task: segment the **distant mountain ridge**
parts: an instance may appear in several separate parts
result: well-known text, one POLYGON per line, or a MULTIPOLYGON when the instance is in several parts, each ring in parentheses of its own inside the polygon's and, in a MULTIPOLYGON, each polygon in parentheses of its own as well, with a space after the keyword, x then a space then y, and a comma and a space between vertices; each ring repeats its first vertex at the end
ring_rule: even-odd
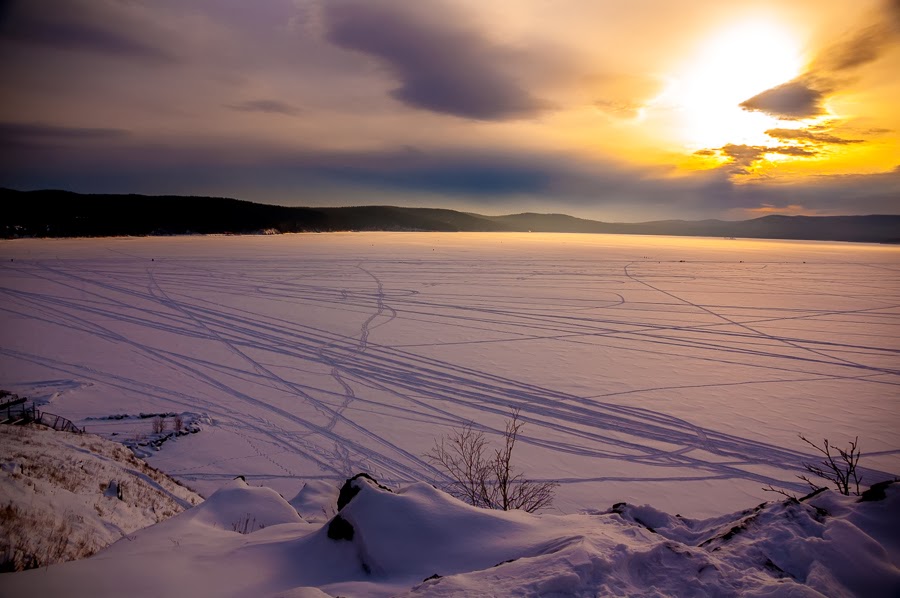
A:
POLYGON ((332 207, 322 208, 277 206, 227 198, 187 196, 161 196, 94 194, 89 195, 57 190, 21 191, 0 188, 0 235, 4 238, 29 237, 137 236, 175 234, 253 233, 267 230, 277 232, 396 231, 471 232, 537 232, 766 238, 891 243, 900 243, 900 215, 828 216, 821 217, 772 215, 741 221, 704 220, 700 221, 668 220, 637 223, 612 223, 583 219, 563 214, 524 213, 500 216, 489 216, 446 209, 379 206, 332 207))

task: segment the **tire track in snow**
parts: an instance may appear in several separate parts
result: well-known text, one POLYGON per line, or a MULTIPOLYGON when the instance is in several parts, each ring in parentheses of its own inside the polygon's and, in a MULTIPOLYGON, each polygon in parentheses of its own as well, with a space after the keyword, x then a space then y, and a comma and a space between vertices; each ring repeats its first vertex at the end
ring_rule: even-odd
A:
MULTIPOLYGON (((100 333, 109 340, 127 345, 147 354, 156 361, 175 371, 184 371, 231 396, 265 410, 271 411, 294 423, 327 437, 331 437, 332 444, 345 444, 351 446, 354 452, 361 455, 372 454, 371 447, 366 447, 304 419, 297 417, 292 413, 259 400, 233 388, 197 369, 186 364, 171 353, 155 349, 135 341, 104 326, 81 319, 95 331, 100 333)), ((294 435, 288 442, 284 436, 256 426, 255 431, 272 438, 274 442, 288 445, 316 463, 324 470, 331 470, 339 475, 339 470, 331 465, 336 455, 332 451, 325 450, 312 443, 304 442, 300 443, 294 435)), ((371 457, 384 468, 401 479, 412 479, 414 470, 393 458, 383 454, 378 454, 371 457)), ((422 464, 420 459, 368 431, 361 426, 339 415, 340 419, 378 444, 385 445, 411 462, 422 464)), ((289 382, 290 388, 327 413, 332 410, 289 382)), ((224 416, 233 418, 233 413, 218 411, 224 416)), ((103 288, 116 288, 103 283, 103 288)), ((85 278, 85 282, 94 282, 85 278)))
MULTIPOLYGON (((398 353, 370 342, 369 332, 379 326, 376 313, 369 311, 356 339, 314 338, 309 327, 295 328, 307 337, 295 344, 292 329, 277 332, 260 316, 250 316, 241 323, 231 322, 235 308, 222 306, 217 312, 209 309, 210 303, 194 298, 182 305, 211 327, 221 327, 227 331, 218 334, 243 353, 261 351, 312 361, 316 347, 327 341, 333 348, 332 357, 353 355, 337 372, 339 392, 343 391, 344 401, 350 396, 344 384, 375 386, 402 397, 421 397, 432 404, 428 411, 444 423, 449 412, 462 405, 489 413, 502 414, 511 401, 517 401, 529 410, 529 426, 556 425, 557 421, 572 424, 580 423, 630 433, 638 445, 642 442, 657 439, 682 446, 669 452, 645 446, 642 455, 610 455, 639 462, 653 462, 661 466, 690 466, 703 463, 680 457, 703 443, 698 433, 683 421, 679 422, 645 409, 591 405, 580 397, 568 395, 555 390, 490 376, 489 372, 460 368, 451 363, 398 353), (572 403, 588 411, 568 410, 564 403, 572 403), (443 403, 445 409, 437 409, 438 403, 443 403), (352 352, 363 345, 366 350, 352 352)), ((510 309, 474 310, 462 308, 460 323, 478 313, 492 313, 491 321, 501 326, 522 326, 533 330, 543 326, 565 330, 576 331, 591 323, 589 318, 568 319, 562 327, 558 314, 529 314, 529 321, 523 320, 520 313, 510 309)), ((776 461, 788 458, 788 453, 771 454, 772 447, 763 443, 750 444, 744 439, 710 433, 703 432, 707 442, 720 446, 724 454, 737 457, 743 449, 746 454, 734 463, 755 463, 768 454, 776 461)), ((599 451, 587 450, 587 441, 616 446, 615 438, 596 435, 575 436, 565 443, 546 443, 547 447, 574 454, 597 455, 599 451)), ((74 301, 63 301, 44 308, 48 319, 58 306, 82 314, 89 310, 96 315, 122 318, 114 309, 103 310, 99 302, 89 308, 74 301)), ((336 294, 316 285, 283 285, 299 295, 307 294, 313 305, 328 301, 336 294)), ((208 281, 208 288, 238 296, 247 292, 242 279, 233 281, 223 278, 208 281)), ((192 322, 157 310, 142 321, 131 319, 134 324, 156 329, 162 317, 181 326, 192 322)), ((118 342, 119 338, 85 318, 81 320, 84 332, 118 342)), ((186 367, 197 369, 208 367, 173 352, 161 352, 186 367)), ((320 446, 308 450, 324 457, 348 454, 344 444, 332 450, 320 446)), ((273 443, 286 449, 291 445, 277 428, 268 430, 273 443)), ((757 330, 751 334, 709 330, 711 335, 751 338, 761 338, 757 330)), ((391 313, 385 303, 383 286, 378 283, 381 302, 376 296, 376 308, 387 318, 391 313)), ((673 347, 697 346, 697 342, 672 336, 666 342, 673 347)), ((120 285, 111 285, 111 278, 104 278, 106 301, 115 292, 123 292, 120 285)), ((643 322, 650 331, 663 329, 688 330, 697 326, 665 326, 643 322)), ((277 385, 266 373, 251 366, 252 376, 256 383, 267 380, 277 385)), ((718 474, 730 477, 741 477, 740 470, 722 468, 718 474)), ((193 334, 195 338, 210 338, 207 334, 172 329, 172 333, 184 335, 193 334)), ((711 339, 706 348, 712 351, 727 345, 718 345, 711 339)), ((433 304, 418 302, 425 309, 450 306, 433 304)), ((268 420, 261 419, 252 426, 266 427, 268 420)), ((769 357, 776 359, 789 358, 773 352, 769 357)), ((133 306, 120 302, 120 308, 134 310, 133 306)), ((730 324, 702 324, 709 328, 730 324)), ((370 301, 360 301, 356 306, 371 305, 370 301)), ((481 300, 488 302, 497 300, 486 296, 481 300)), ((351 401, 362 400, 354 392, 351 401)), ((264 282, 273 282, 262 276, 257 277, 264 282)), ((136 297, 147 298, 145 293, 137 293, 136 297)), ((79 318, 67 316, 74 324, 79 318)), ((61 278, 64 274, 57 271, 53 275, 61 278)), ((713 313, 731 323, 728 317, 713 313)), ((753 366, 767 367, 761 361, 753 366)), ((222 380, 218 372, 211 377, 222 380)), ((779 340, 776 336, 769 335, 769 340, 779 340)), ((785 371, 803 371, 783 367, 785 371)), ((310 389, 293 381, 299 388, 310 389)), ((637 325, 626 321, 617 324, 637 325)), ((285 302, 294 300, 288 294, 285 302)), ((670 308, 671 313, 684 313, 670 308)), ((803 317, 818 317, 815 313, 803 317)), ((84 277, 77 280, 84 285, 84 277)), ((223 381, 224 388, 232 388, 223 381)), ((313 429, 306 434, 317 434, 313 429)), ((465 270, 456 268, 456 274, 465 270)), ((220 271, 219 276, 230 275, 220 271)), ((439 318, 435 312, 430 317, 439 318)))
POLYGON ((771 335, 729 318, 701 305, 689 301, 633 276, 628 269, 634 262, 624 266, 625 275, 631 280, 693 307, 725 321, 740 328, 744 328, 758 336, 782 343, 802 351, 808 351, 826 359, 825 363, 832 363, 836 360, 853 367, 892 374, 900 374, 900 370, 872 367, 839 357, 829 355, 808 347, 801 346, 785 338, 771 335))
MULTIPOLYGON (((335 445, 351 444, 357 454, 367 454, 361 446, 336 436, 333 432, 336 422, 341 421, 362 432, 377 442, 388 445, 392 449, 410 459, 414 462, 420 459, 379 437, 373 434, 361 426, 343 416, 343 411, 352 399, 354 395, 352 389, 347 385, 348 394, 344 404, 340 409, 334 409, 315 399, 292 382, 283 379, 236 347, 230 342, 198 320, 198 324, 206 329, 216 338, 220 340, 249 363, 260 372, 268 376, 272 380, 281 384, 287 390, 298 394, 319 411, 326 414, 331 414, 332 418, 326 426, 314 426, 309 422, 305 422, 306 427, 311 427, 320 433, 327 433, 335 438, 335 445)), ((394 472, 412 473, 394 459, 381 455, 375 460, 394 472)), ((363 330, 367 331, 370 324, 384 309, 383 300, 383 288, 377 278, 373 277, 378 282, 379 294, 379 312, 370 317, 363 325, 363 330)), ((175 304, 153 279, 157 289, 165 296, 165 300, 175 305, 175 309, 184 310, 179 304, 175 304)), ((287 412, 269 405, 270 409, 283 415, 287 412)), ((359 346, 364 348, 367 344, 361 341, 359 346)), ((367 339, 367 333, 360 337, 367 339)), ((295 422, 299 418, 291 417, 295 422)), ((185 313, 194 318, 186 310, 185 313)), ((257 404, 267 404, 256 401, 257 404)))
POLYGON ((368 349, 368 338, 370 330, 376 328, 371 325, 388 310, 392 313, 389 319, 377 326, 385 325, 396 317, 396 311, 386 306, 384 302, 384 287, 380 279, 360 264, 355 267, 372 278, 376 284, 376 310, 361 324, 359 338, 356 346, 349 354, 337 359, 330 355, 334 343, 330 343, 322 348, 319 353, 323 359, 332 365, 330 375, 344 391, 345 398, 341 405, 335 410, 330 422, 325 427, 332 430, 346 410, 357 398, 354 389, 344 378, 342 374, 343 364, 358 357, 368 349))

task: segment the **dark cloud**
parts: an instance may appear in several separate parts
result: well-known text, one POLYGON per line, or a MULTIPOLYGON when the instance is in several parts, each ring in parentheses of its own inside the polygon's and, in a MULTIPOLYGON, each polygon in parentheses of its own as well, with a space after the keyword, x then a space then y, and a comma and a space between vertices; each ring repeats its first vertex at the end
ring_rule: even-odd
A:
POLYGON ((493 45, 475 31, 458 24, 456 15, 444 12, 446 8, 432 2, 423 8, 412 3, 342 0, 323 3, 328 39, 338 46, 373 56, 387 65, 400 82, 400 86, 390 93, 394 98, 412 107, 463 117, 484 120, 504 120, 531 117, 549 106, 524 89, 503 67, 509 56, 504 50, 493 45), (427 8, 434 16, 424 14, 427 8))
POLYGON ((800 78, 765 91, 741 103, 740 107, 746 110, 764 112, 782 118, 792 120, 810 118, 824 114, 823 102, 825 98, 825 90, 815 88, 811 80, 800 78))
POLYGON ((850 71, 877 60, 890 50, 892 46, 900 41, 900 0, 884 0, 879 13, 872 19, 872 23, 838 40, 818 56, 814 62, 811 71, 819 73, 839 73, 845 71, 850 71))
POLYGON ((856 70, 881 58, 900 40, 900 0, 886 0, 881 10, 871 24, 855 31, 825 48, 816 58, 807 72, 791 81, 765 91, 741 103, 740 107, 750 111, 761 111, 783 119, 793 120, 817 117, 825 113, 823 105, 826 96, 845 84, 856 70))
POLYGON ((59 126, 41 123, 24 123, 0 122, 0 145, 13 146, 44 144, 55 144, 65 142, 106 141, 125 138, 129 136, 129 132, 121 129, 59 126))
POLYGON ((861 175, 824 175, 793 181, 789 185, 760 183, 735 185, 729 197, 733 207, 747 212, 762 206, 769 205, 787 207, 791 205, 802 206, 806 212, 813 212, 824 215, 853 214, 900 214, 900 205, 895 198, 900 197, 900 169, 890 172, 861 175))
POLYGON ((753 163, 761 159, 765 152, 765 148, 760 146, 754 146, 739 144, 728 144, 719 149, 721 154, 731 159, 732 167, 728 169, 730 173, 739 174, 743 174, 748 172, 753 163))
POLYGON ((766 135, 781 140, 793 140, 801 142, 806 142, 814 144, 825 144, 842 145, 858 143, 862 143, 864 140, 856 139, 846 139, 835 136, 829 133, 820 133, 812 131, 808 129, 792 129, 776 128, 765 131, 766 135))
POLYGON ((797 146, 781 146, 773 148, 766 148, 765 153, 769 153, 799 157, 809 157, 817 155, 820 153, 816 150, 797 146))
POLYGON ((443 195, 479 197, 540 193, 546 192, 558 178, 564 169, 546 156, 536 159, 532 156, 511 155, 474 151, 463 153, 448 151, 426 151, 410 146, 390 150, 353 152, 301 152, 273 159, 278 169, 290 170, 306 178, 371 189, 394 190, 443 195))
POLYGON ((287 103, 276 100, 268 99, 258 99, 256 100, 251 100, 229 105, 227 107, 237 111, 252 112, 258 112, 294 116, 300 114, 301 110, 287 103))
POLYGON ((53 48, 65 51, 79 51, 126 58, 154 64, 169 64, 178 62, 178 58, 152 37, 152 27, 142 24, 137 17, 123 10, 124 5, 105 3, 92 4, 81 0, 59 0, 55 2, 44 0, 19 0, 7 3, 0 26, 0 39, 53 48))
POLYGON ((898 40, 898 26, 892 19, 885 19, 878 23, 867 26, 830 46, 817 58, 813 65, 813 70, 834 73, 852 70, 874 61, 881 57, 890 46, 898 40))
MULTIPOLYGON (((673 178, 667 172, 623 167, 620 163, 590 160, 569 154, 479 150, 455 151, 403 148, 359 152, 293 151, 241 142, 201 146, 185 144, 149 144, 131 136, 116 145, 48 143, 23 152, 0 144, 0 186, 23 189, 62 188, 80 192, 159 193, 215 195, 293 205, 341 205, 380 204, 443 207, 491 213, 524 211, 563 212, 579 216, 624 221, 682 218, 734 217, 766 204, 774 206, 801 205, 805 210, 826 213, 899 213, 900 171, 876 175, 810 177, 783 185, 761 181, 731 182, 729 168, 713 169, 673 178)), ((719 151, 748 165, 768 152, 810 154, 807 149, 730 145, 719 151)))
POLYGON ((442 196, 496 197, 544 193, 564 172, 575 171, 546 156, 514 155, 474 150, 468 152, 426 151, 411 147, 367 151, 283 150, 237 143, 214 147, 160 145, 137 139, 113 147, 109 144, 71 145, 55 143, 66 135, 115 135, 112 131, 84 129, 42 128, 36 126, 31 151, 15 153, 9 144, 0 148, 0 186, 24 186, 22 180, 52 177, 52 181, 71 180, 64 188, 96 188, 108 181, 128 179, 145 189, 149 180, 160 184, 209 184, 212 179, 225 185, 245 178, 255 187, 284 185, 302 188, 329 186, 355 188, 375 194, 381 191, 442 196))
POLYGON ((805 147, 786 145, 773 147, 739 144, 728 144, 716 150, 719 154, 730 158, 731 162, 727 171, 732 174, 748 174, 752 166, 767 154, 775 154, 799 157, 810 157, 819 154, 816 150, 805 147))
POLYGON ((66 51, 77 50, 126 57, 162 64, 175 62, 175 58, 162 50, 129 38, 116 32, 108 31, 86 24, 81 24, 34 20, 18 23, 16 27, 3 33, 3 37, 17 41, 47 46, 66 51))
POLYGON ((325 176, 346 184, 366 186, 375 188, 405 190, 433 194, 464 195, 471 197, 496 196, 529 193, 539 193, 549 188, 554 177, 548 172, 522 166, 491 164, 482 164, 460 161, 415 168, 401 168, 385 171, 367 169, 334 167, 319 170, 315 174, 319 177, 325 176))

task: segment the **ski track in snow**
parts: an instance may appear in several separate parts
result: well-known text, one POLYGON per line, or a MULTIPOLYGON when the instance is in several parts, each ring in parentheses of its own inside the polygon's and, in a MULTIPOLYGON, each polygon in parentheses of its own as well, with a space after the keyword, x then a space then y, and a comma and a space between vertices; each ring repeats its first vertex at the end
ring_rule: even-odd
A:
MULTIPOLYGON (((471 421, 488 433, 498 432, 511 407, 519 408, 526 427, 522 442, 549 453, 663 468, 652 479, 736 479, 785 486, 760 467, 793 469, 810 454, 690 421, 643 405, 638 399, 677 391, 718 388, 724 393, 743 387, 838 381, 895 398, 899 393, 900 271, 886 264, 864 263, 840 271, 854 279, 848 286, 827 281, 830 264, 805 267, 775 262, 736 264, 732 261, 662 262, 632 259, 542 259, 507 256, 465 260, 314 255, 289 259, 260 255, 206 258, 186 254, 149 262, 147 248, 139 254, 119 253, 91 258, 3 260, 0 313, 22 331, 31 326, 61 330, 80 339, 129 352, 142 366, 124 372, 100 361, 71 359, 49 347, 38 352, 6 343, 0 349, 1 370, 8 379, 20 364, 42 368, 48 379, 63 376, 121 393, 145 397, 164 407, 206 411, 218 428, 244 440, 249 450, 244 461, 233 455, 168 471, 187 480, 216 479, 254 471, 247 458, 269 462, 254 475, 262 479, 317 477, 338 480, 359 468, 372 469, 389 484, 441 478, 419 450, 383 433, 371 422, 389 418, 402 428, 433 426, 436 434, 471 421), (593 393, 579 394, 523 376, 519 379, 439 353, 485 347, 528 354, 531 344, 592 352, 599 348, 659 359, 675 358, 705 367, 739 367, 747 379, 715 381, 690 376, 676 384, 654 384, 652 375, 633 380, 629 388, 604 393, 602 367, 593 393), (382 341, 379 330, 422 330, 416 342, 382 341), (460 333, 444 342, 426 334, 447 329, 460 333), (829 298, 816 306, 797 306, 810 295, 829 298), (860 273, 866 266, 879 269, 878 275, 860 273), (192 389, 178 386, 189 378, 192 389)), ((581 476, 560 476, 563 485, 624 479, 628 476, 598 476, 602 466, 581 476)))

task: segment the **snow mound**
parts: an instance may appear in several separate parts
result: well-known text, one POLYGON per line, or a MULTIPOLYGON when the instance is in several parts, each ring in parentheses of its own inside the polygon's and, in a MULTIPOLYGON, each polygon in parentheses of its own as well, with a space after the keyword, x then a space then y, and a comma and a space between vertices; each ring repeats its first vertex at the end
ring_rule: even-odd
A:
MULTIPOLYGON (((397 596, 525 595, 530 596, 900 596, 900 484, 886 485, 880 498, 865 501, 824 491, 803 499, 763 504, 728 516, 698 521, 672 516, 647 506, 617 505, 608 510, 561 516, 483 510, 471 507, 424 483, 415 484, 394 492, 363 476, 346 483, 339 513, 321 525, 301 522, 293 506, 272 491, 235 480, 200 506, 136 534, 86 560, 52 567, 45 571, 0 576, 0 589, 5 593, 49 596, 76 595, 309 596, 397 596), (250 514, 268 526, 250 534, 237 533, 224 523, 237 514, 250 514)), ((332 498, 336 489, 314 484, 294 498, 298 504, 309 505, 315 496, 332 498)))
POLYGON ((320 480, 314 480, 305 483, 299 492, 289 501, 291 505, 304 520, 311 522, 324 522, 331 518, 337 511, 337 500, 340 492, 332 483, 320 480))
POLYGON ((538 518, 519 511, 503 512, 472 507, 425 483, 414 484, 397 493, 384 490, 367 478, 359 478, 353 482, 360 491, 341 511, 338 516, 349 523, 354 530, 352 542, 357 548, 361 567, 375 575, 420 580, 435 573, 446 574, 487 568, 519 555, 524 545, 533 546, 549 538, 538 518))
POLYGON ((236 478, 222 487, 199 506, 184 513, 179 519, 184 522, 193 521, 201 524, 244 533, 249 533, 270 526, 288 523, 302 523, 302 519, 295 509, 279 494, 270 488, 249 486, 243 478, 236 478))
POLYGON ((644 526, 665 538, 684 546, 702 548, 719 562, 736 570, 744 569, 766 574, 780 580, 797 582, 826 595, 832 595, 839 589, 846 593, 859 596, 900 595, 900 540, 900 491, 892 487, 890 498, 863 506, 851 497, 844 497, 830 491, 820 491, 798 501, 790 499, 779 503, 766 503, 734 515, 699 521, 670 516, 646 506, 636 507, 625 505, 612 509, 628 521, 644 526))

